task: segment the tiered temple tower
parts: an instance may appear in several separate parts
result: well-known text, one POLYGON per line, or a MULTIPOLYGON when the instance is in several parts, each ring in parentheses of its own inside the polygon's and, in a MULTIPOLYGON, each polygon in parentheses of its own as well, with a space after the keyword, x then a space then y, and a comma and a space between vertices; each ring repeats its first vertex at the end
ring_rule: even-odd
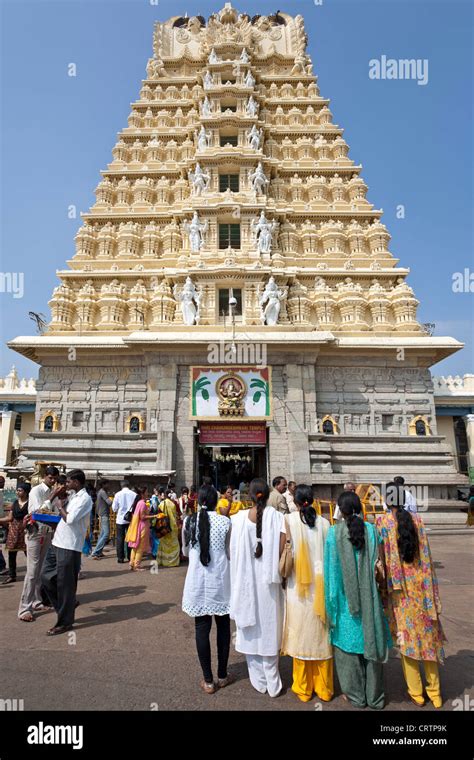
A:
POLYGON ((402 470, 413 483, 430 483, 434 498, 448 498, 459 482, 446 443, 437 436, 430 365, 461 347, 453 338, 431 338, 416 320, 418 302, 389 246, 390 236, 377 209, 367 199, 367 187, 325 99, 321 96, 309 54, 303 18, 282 13, 251 18, 227 5, 208 19, 176 17, 156 25, 147 75, 96 190, 96 200, 76 236, 76 250, 50 300, 52 317, 47 334, 37 338, 17 338, 9 345, 42 364, 38 383, 37 430, 27 443, 28 460, 49 456, 91 470, 176 471, 180 484, 198 479, 202 446, 210 466, 213 446, 231 442, 256 446, 257 438, 265 451, 253 466, 271 477, 279 473, 318 484, 321 493, 334 492, 346 478, 375 482, 402 470), (209 344, 217 340, 266 348, 269 370, 264 377, 251 361, 212 369, 209 344), (206 424, 224 422, 235 430, 223 436, 198 438, 206 424), (262 384, 268 403, 252 394, 245 379, 262 384), (246 439, 241 425, 249 422, 264 429, 246 439), (210 382, 210 398, 199 394, 199 376, 210 382), (229 392, 229 368, 236 382, 229 392))

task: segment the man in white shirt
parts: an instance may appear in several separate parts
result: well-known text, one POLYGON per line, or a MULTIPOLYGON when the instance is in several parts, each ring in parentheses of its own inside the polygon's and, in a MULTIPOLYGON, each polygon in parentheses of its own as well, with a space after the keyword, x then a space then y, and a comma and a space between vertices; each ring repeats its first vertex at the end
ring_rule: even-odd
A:
POLYGON ((85 475, 83 471, 76 469, 67 474, 66 488, 69 494, 67 501, 61 501, 58 508, 61 519, 57 526, 52 542, 52 549, 45 562, 42 574, 42 583, 57 613, 58 618, 56 624, 46 634, 51 636, 63 633, 72 628, 75 616, 77 583, 81 562, 81 553, 90 520, 90 514, 92 510, 92 500, 85 488, 85 475))
MULTIPOLYGON (((343 519, 341 511, 337 503, 333 515, 333 521, 340 521, 343 519)), ((356 485, 352 482, 348 482, 343 485, 343 492, 347 491, 356 492, 356 485)))
MULTIPOLYGON (((125 480, 121 482, 121 490, 115 496, 112 505, 112 510, 117 513, 116 524, 116 541, 117 563, 125 563, 125 536, 130 523, 124 519, 131 508, 137 496, 136 492, 131 490, 129 482, 125 480)), ((128 545, 126 549, 128 560, 130 553, 128 545)))
MULTIPOLYGON (((50 547, 54 530, 50 525, 36 523, 31 526, 30 532, 26 532, 25 537, 27 556, 27 563, 26 574, 18 611, 18 618, 25 622, 32 622, 34 618, 34 612, 46 609, 41 593, 41 574, 46 555, 50 547)), ((51 502, 60 486, 55 487, 60 470, 53 466, 47 466, 42 482, 32 488, 29 495, 28 508, 29 515, 43 507, 56 511, 51 502)))
POLYGON ((412 513, 417 513, 417 504, 416 499, 413 495, 410 490, 404 488, 405 483, 405 479, 401 476, 396 476, 393 481, 396 485, 404 489, 405 498, 405 502, 404 509, 412 513))
POLYGON ((294 496, 296 489, 297 485, 295 481, 289 481, 288 483, 287 490, 283 494, 284 497, 287 503, 288 508, 290 513, 296 511, 297 511, 297 507, 294 501, 294 496))

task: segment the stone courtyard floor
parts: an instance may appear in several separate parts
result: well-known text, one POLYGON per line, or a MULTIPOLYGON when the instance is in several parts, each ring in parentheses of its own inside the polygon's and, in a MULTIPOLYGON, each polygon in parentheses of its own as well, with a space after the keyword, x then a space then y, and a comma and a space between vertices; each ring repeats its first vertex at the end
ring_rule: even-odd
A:
MULTIPOLYGON (((0 589, 0 699, 23 699, 25 710, 264 710, 314 711, 321 708, 316 698, 304 705, 291 692, 291 659, 282 658, 281 669, 285 692, 277 700, 258 694, 250 685, 243 656, 231 649, 230 668, 237 677, 236 683, 212 696, 206 695, 199 690, 200 671, 195 651, 193 621, 181 612, 181 595, 187 567, 160 569, 158 574, 129 572, 127 565, 118 565, 112 550, 99 562, 84 558, 85 577, 79 583, 75 636, 46 637, 46 631, 55 621, 54 614, 44 613, 32 624, 21 623, 16 616, 25 568, 25 556, 19 556, 19 581, 0 589)), ((433 536, 430 541, 438 576, 443 607, 443 623, 448 640, 445 664, 441 671, 445 711, 466 704, 473 692, 474 662, 472 640, 474 612, 473 573, 474 528, 473 535, 433 536)), ((400 662, 393 653, 385 669, 387 711, 417 710, 406 697, 400 662)), ((335 700, 322 706, 323 711, 355 710, 343 701, 337 685, 335 700)), ((434 711, 428 704, 423 711, 434 711)))

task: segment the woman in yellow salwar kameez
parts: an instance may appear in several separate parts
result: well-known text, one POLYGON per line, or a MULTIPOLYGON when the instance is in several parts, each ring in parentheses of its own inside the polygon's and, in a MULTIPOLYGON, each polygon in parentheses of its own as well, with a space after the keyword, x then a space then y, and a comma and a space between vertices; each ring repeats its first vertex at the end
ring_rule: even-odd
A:
POLYGON ((180 565, 179 527, 177 518, 176 507, 172 500, 168 498, 165 489, 160 488, 158 492, 159 504, 159 510, 168 517, 170 524, 171 532, 160 538, 156 561, 158 566, 167 567, 176 567, 180 565))
POLYGON ((306 485, 298 485, 294 497, 297 510, 285 516, 287 532, 287 541, 291 540, 293 559, 293 568, 286 585, 286 609, 281 654, 293 657, 293 679, 292 690, 302 702, 309 702, 315 692, 321 701, 330 701, 334 695, 333 674, 333 651, 329 639, 329 632, 326 620, 324 588, 324 545, 330 525, 325 518, 318 516, 312 505, 313 501, 312 489, 306 485))
POLYGON ((218 502, 216 509, 216 513, 229 517, 231 517, 244 507, 243 506, 242 502, 233 500, 233 490, 232 486, 227 486, 224 492, 218 502))

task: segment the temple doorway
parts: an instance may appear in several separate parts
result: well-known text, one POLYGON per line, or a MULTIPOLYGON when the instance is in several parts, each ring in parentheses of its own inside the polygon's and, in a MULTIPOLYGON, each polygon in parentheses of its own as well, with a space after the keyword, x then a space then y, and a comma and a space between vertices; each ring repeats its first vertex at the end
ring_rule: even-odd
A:
POLYGON ((245 429, 236 422, 234 426, 230 424, 209 426, 201 425, 196 436, 196 473, 197 487, 201 485, 205 476, 211 477, 214 486, 222 493, 229 484, 235 489, 240 489, 242 484, 248 484, 253 478, 260 477, 267 479, 268 472, 267 461, 267 432, 265 423, 257 430, 255 425, 247 425, 245 429))

